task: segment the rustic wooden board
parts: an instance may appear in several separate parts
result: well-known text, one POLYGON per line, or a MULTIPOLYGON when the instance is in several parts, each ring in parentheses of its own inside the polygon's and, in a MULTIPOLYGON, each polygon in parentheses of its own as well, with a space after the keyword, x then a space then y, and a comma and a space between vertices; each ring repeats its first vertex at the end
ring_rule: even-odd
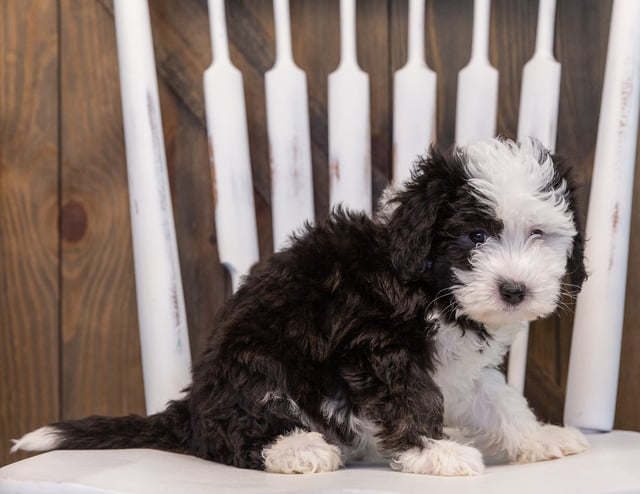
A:
POLYGON ((4 19, 0 34, 0 200, 0 465, 23 458, 24 454, 8 456, 9 439, 17 437, 42 424, 59 418, 60 410, 59 387, 59 358, 58 321, 59 317, 58 258, 58 99, 58 24, 56 3, 1 1, 0 18, 4 19))
POLYGON ((358 60, 362 69, 368 74, 370 79, 371 117, 371 146, 373 183, 372 194, 375 202, 384 188, 388 185, 391 178, 392 170, 391 154, 392 148, 392 116, 391 112, 392 94, 392 89, 391 85, 393 74, 389 49, 391 27, 388 20, 390 7, 388 2, 380 0, 358 1, 356 22, 358 33, 357 44, 358 60))
POLYGON ((533 53, 535 45, 537 14, 537 2, 514 2, 507 0, 492 0, 491 23, 492 21, 492 45, 491 58, 499 72, 499 90, 497 124, 497 134, 516 140, 521 87, 522 69, 533 53), (503 47, 510 47, 506 51, 503 47))
POLYGON ((625 314, 625 320, 623 332, 621 361, 615 424, 617 428, 628 430, 640 430, 640 366, 637 361, 640 354, 640 306, 638 302, 640 295, 640 213, 640 141, 640 134, 638 138, 634 187, 634 199, 630 237, 628 275, 625 314))
POLYGON ((61 272, 62 310, 60 332, 63 345, 62 380, 62 414, 64 418, 74 418, 92 414, 144 413, 144 407, 130 229, 129 206, 115 37, 113 19, 98 3, 79 0, 62 0, 61 5, 61 164, 61 221, 62 225, 61 272))

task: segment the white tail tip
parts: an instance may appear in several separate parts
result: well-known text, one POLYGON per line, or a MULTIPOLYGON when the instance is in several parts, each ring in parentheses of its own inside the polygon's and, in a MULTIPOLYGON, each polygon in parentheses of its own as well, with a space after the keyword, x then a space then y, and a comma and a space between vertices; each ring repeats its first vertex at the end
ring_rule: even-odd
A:
POLYGON ((60 443, 60 432, 56 428, 49 426, 45 426, 26 434, 22 438, 12 440, 14 445, 9 452, 14 453, 20 450, 25 451, 47 451, 56 448, 60 443))

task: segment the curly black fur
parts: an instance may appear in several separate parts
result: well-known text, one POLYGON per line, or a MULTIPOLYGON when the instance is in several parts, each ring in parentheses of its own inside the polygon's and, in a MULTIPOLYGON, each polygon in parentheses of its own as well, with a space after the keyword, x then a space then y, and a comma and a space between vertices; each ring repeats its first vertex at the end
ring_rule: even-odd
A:
MULTIPOLYGON (((62 437, 59 448, 99 448, 150 447, 192 454, 207 459, 246 468, 263 469, 262 450, 279 436, 297 428, 309 430, 310 424, 331 443, 349 445, 358 439, 346 424, 322 413, 321 404, 330 399, 343 413, 366 417, 376 425, 380 450, 388 456, 423 444, 421 437, 443 438, 443 396, 431 377, 436 363, 433 341, 434 327, 427 317, 428 310, 438 310, 465 330, 476 331, 480 337, 487 338, 482 324, 456 317, 455 300, 445 292, 453 283, 451 268, 465 268, 472 245, 467 236, 470 223, 497 234, 503 227, 470 190, 459 155, 444 156, 433 149, 428 158, 418 161, 411 181, 393 198, 395 208, 387 221, 374 221, 362 214, 335 209, 327 220, 297 236, 290 247, 273 255, 261 269, 247 277, 237 293, 223 306, 204 352, 193 368, 193 383, 183 400, 171 403, 165 412, 148 417, 92 418, 55 424, 62 437)), ((575 273, 581 273, 581 253, 577 251, 575 273)))

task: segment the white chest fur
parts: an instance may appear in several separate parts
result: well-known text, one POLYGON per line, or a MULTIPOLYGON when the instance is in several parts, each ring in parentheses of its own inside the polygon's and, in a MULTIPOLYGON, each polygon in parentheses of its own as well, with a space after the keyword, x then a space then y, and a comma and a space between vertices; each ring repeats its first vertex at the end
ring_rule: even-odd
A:
POLYGON ((445 407, 445 425, 451 425, 453 416, 461 404, 467 401, 483 369, 488 368, 494 368, 500 365, 514 338, 525 326, 525 322, 496 327, 486 327, 490 337, 485 339, 475 331, 464 331, 458 326, 440 322, 436 338, 437 364, 434 380, 440 388, 443 394, 445 407))

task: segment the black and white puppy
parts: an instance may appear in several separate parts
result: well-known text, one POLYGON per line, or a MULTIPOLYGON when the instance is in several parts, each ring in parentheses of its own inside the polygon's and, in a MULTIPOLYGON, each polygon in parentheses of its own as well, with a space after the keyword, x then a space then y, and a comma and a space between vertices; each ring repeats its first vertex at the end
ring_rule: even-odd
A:
POLYGON ((398 189, 387 191, 378 218, 336 209, 325 223, 309 228, 247 279, 222 309, 206 349, 193 369, 193 382, 184 399, 172 402, 164 412, 147 417, 95 418, 55 423, 30 433, 15 442, 14 450, 133 448, 146 447, 181 452, 240 467, 287 473, 328 472, 374 449, 390 460, 392 468, 406 472, 442 475, 472 475, 484 471, 482 453, 514 462, 534 462, 584 451, 587 441, 577 430, 538 423, 523 397, 507 385, 498 367, 515 336, 528 321, 552 314, 564 291, 578 291, 584 279, 583 236, 576 222, 573 193, 563 170, 538 142, 530 140, 518 145, 505 139, 473 143, 446 156, 434 151, 417 163, 411 180, 398 189), (444 426, 453 427, 465 440, 464 444, 445 434, 444 426))

